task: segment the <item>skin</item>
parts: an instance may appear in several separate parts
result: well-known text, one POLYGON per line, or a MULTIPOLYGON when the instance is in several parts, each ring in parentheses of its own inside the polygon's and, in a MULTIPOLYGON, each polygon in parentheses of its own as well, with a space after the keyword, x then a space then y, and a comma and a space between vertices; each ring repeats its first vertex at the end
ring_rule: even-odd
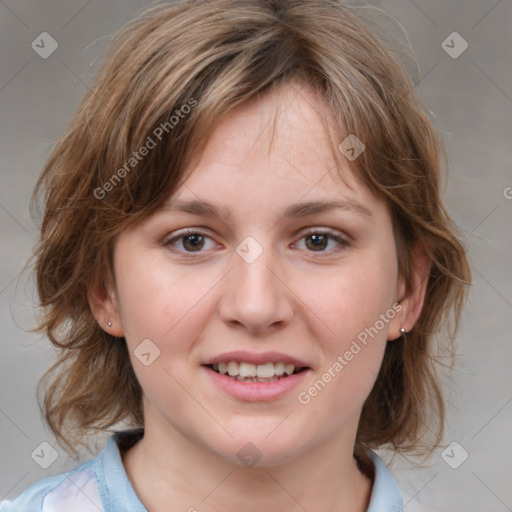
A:
POLYGON ((114 251, 115 287, 90 292, 91 309, 101 326, 111 334, 126 337, 134 370, 144 391, 145 436, 123 456, 123 464, 138 496, 151 512, 167 511, 169 502, 177 510, 222 511, 298 510, 319 511, 366 511, 373 483, 357 469, 353 451, 361 408, 374 383, 386 344, 399 337, 401 327, 409 331, 421 312, 428 266, 423 255, 415 252, 416 286, 408 295, 399 279, 391 220, 387 206, 357 180, 347 161, 342 171, 343 181, 337 177, 322 118, 334 123, 322 99, 310 88, 296 84, 245 102, 219 121, 201 152, 194 156, 188 177, 171 199, 201 199, 232 208, 232 217, 223 219, 162 211, 121 233, 114 251), (313 370, 300 387, 275 400, 254 402, 235 399, 214 386, 200 365, 209 357, 237 348, 255 352, 277 350, 307 361, 313 370), (372 325, 399 300, 403 308, 306 406, 297 401, 297 392, 307 390, 344 353, 360 332, 372 325), (284 208, 297 201, 340 199, 353 200, 372 211, 371 219, 340 208, 302 218, 282 219, 284 208), (263 248, 263 253, 249 265, 234 250, 249 235, 263 248), (143 340, 150 338, 161 354, 147 367, 132 354, 143 340), (249 441, 263 454, 255 467, 246 468, 236 454, 249 441), (344 247, 331 238, 318 248, 304 231, 321 232, 329 229, 350 243, 344 247), (207 236, 197 249, 186 236, 169 245, 169 238, 184 227, 207 236), (280 112, 273 123, 277 104, 280 112))

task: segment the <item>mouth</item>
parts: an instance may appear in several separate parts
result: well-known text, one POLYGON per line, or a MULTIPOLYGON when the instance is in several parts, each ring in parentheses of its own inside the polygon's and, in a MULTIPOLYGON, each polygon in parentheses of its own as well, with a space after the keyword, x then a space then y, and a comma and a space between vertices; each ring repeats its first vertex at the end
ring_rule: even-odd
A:
POLYGON ((275 363, 269 362, 262 364, 258 364, 236 361, 227 361, 213 364, 208 364, 202 365, 219 374, 223 375, 237 381, 246 382, 257 382, 262 383, 273 382, 287 379, 292 375, 296 375, 310 369, 308 366, 297 366, 293 364, 280 362, 275 363))

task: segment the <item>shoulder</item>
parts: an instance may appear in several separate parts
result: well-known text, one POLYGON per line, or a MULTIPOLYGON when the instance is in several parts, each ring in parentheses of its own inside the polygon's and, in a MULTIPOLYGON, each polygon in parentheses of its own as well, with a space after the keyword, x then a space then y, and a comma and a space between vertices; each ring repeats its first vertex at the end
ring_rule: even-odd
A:
POLYGON ((15 500, 5 500, 0 502, 0 512, 67 512, 71 510, 76 510, 82 512, 105 512, 99 494, 97 476, 93 466, 94 459, 90 459, 69 472, 59 474, 39 480, 27 488, 15 500))
POLYGON ((138 498, 125 472, 120 452, 137 442, 143 435, 143 428, 117 432, 110 436, 102 452, 95 458, 90 459, 68 472, 58 474, 41 480, 33 484, 12 501, 5 500, 0 502, 0 512, 108 512, 121 510, 125 512, 147 512, 143 505, 138 498))

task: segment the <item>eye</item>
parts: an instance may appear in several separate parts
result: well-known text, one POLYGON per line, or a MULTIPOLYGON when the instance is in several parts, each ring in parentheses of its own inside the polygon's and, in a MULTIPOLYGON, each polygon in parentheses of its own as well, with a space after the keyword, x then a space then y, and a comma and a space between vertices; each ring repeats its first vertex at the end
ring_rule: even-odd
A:
MULTIPOLYGON (((306 246, 309 252, 327 253, 338 252, 350 246, 350 243, 336 233, 323 230, 316 230, 303 234, 300 240, 306 239, 306 246), (334 241, 339 246, 333 250, 326 251, 330 241, 334 241)), ((201 253, 207 244, 205 240, 213 240, 207 235, 199 231, 188 229, 178 233, 164 242, 164 246, 172 246, 174 250, 184 253, 201 253), (177 245, 181 245, 181 247, 176 248, 177 245)))
POLYGON ((194 253, 203 252, 202 250, 205 246, 205 239, 211 239, 210 237, 203 233, 189 229, 184 232, 179 233, 172 237, 166 240, 164 244, 166 246, 175 246, 177 242, 181 245, 182 249, 179 251, 184 252, 194 253))
POLYGON ((316 230, 304 234, 300 240, 306 239, 306 247, 312 252, 330 253, 342 250, 350 245, 348 241, 344 239, 336 233, 330 232, 331 231, 316 230), (329 241, 334 241, 338 244, 338 248, 330 251, 325 250, 329 243, 329 241))

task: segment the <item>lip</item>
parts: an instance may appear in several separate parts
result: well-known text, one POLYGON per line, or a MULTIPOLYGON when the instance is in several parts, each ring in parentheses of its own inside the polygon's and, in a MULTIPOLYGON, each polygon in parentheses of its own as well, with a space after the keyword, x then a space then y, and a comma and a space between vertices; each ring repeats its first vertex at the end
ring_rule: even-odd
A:
POLYGON ((281 379, 270 382, 248 382, 238 381, 227 376, 216 372, 207 366, 203 365, 201 367, 214 384, 224 392, 229 395, 237 399, 247 401, 270 401, 281 397, 299 385, 303 380, 312 370, 308 369, 281 379))
POLYGON ((292 364, 296 367, 305 367, 310 368, 310 365, 306 362, 292 356, 282 353, 274 351, 270 351, 258 353, 237 350, 239 351, 234 351, 226 352, 217 356, 213 357, 202 363, 204 365, 217 364, 221 362, 227 362, 232 361, 252 363, 258 365, 270 362, 275 363, 282 362, 285 364, 292 364))

